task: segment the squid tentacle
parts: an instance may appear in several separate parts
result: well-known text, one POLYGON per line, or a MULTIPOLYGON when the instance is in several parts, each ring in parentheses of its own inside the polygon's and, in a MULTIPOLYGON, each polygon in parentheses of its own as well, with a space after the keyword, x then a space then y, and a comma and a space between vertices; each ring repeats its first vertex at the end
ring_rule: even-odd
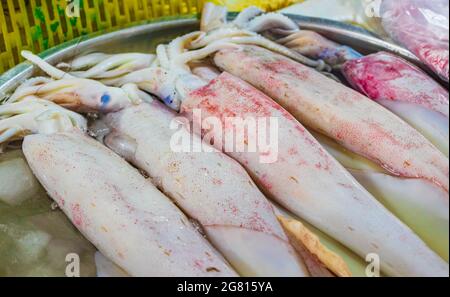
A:
POLYGON ((5 104, 0 106, 0 143, 3 144, 22 138, 26 135, 39 133, 48 134, 59 132, 70 131, 75 128, 83 131, 87 131, 87 121, 80 115, 51 102, 33 97, 26 97, 23 101, 5 104))
POLYGON ((22 56, 29 61, 37 66, 53 78, 59 80, 66 78, 75 78, 75 77, 57 68, 52 66, 36 55, 29 51, 22 51, 22 56))
POLYGON ((85 56, 76 57, 71 63, 61 63, 57 65, 57 68, 66 68, 71 71, 70 74, 81 78, 91 78, 100 79, 117 77, 138 70, 148 67, 155 61, 155 55, 139 53, 128 53, 111 55, 100 53, 95 53, 85 56))
POLYGON ((245 26, 253 19, 264 13, 264 11, 254 6, 250 6, 239 14, 232 23, 234 25, 238 27, 243 27, 245 26))
POLYGON ((84 55, 83 55, 76 57, 73 59, 68 63, 64 62, 57 64, 56 68, 66 68, 77 71, 78 70, 82 70, 88 67, 90 67, 94 66, 99 63, 100 63, 110 56, 109 55, 102 53, 92 53, 84 55))
MULTIPOLYGON (((322 60, 315 61, 308 58, 283 46, 261 36, 256 33, 277 28, 291 33, 299 30, 298 25, 287 17, 279 14, 265 14, 251 19, 253 12, 249 10, 240 17, 238 16, 236 23, 228 23, 220 17, 217 21, 211 28, 206 29, 202 27, 201 30, 208 33, 195 40, 190 46, 195 47, 206 46, 212 42, 223 40, 230 42, 234 42, 238 44, 249 44, 261 46, 281 54, 301 63, 311 67, 315 67, 319 71, 329 72, 333 69, 322 60)), ((214 23, 211 19, 214 15, 222 15, 226 8, 212 4, 209 4, 204 7, 203 15, 205 19, 204 23, 214 23)))
POLYGON ((269 30, 282 30, 283 32, 291 34, 300 31, 299 26, 292 20, 286 16, 278 13, 270 13, 255 17, 253 20, 252 20, 245 26, 247 30, 260 33, 269 30))
POLYGON ((208 2, 209 3, 205 3, 202 14, 201 25, 201 31, 208 32, 221 27, 227 23, 227 17, 228 11, 226 7, 221 6, 217 6, 212 3, 208 2))

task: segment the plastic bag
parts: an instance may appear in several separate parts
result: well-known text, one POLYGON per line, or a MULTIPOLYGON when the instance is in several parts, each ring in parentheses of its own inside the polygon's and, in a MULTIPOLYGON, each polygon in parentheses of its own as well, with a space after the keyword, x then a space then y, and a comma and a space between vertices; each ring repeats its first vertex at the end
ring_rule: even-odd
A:
POLYGON ((381 14, 383 27, 394 40, 407 48, 412 52, 445 81, 449 81, 449 0, 383 0, 381 7, 381 14))

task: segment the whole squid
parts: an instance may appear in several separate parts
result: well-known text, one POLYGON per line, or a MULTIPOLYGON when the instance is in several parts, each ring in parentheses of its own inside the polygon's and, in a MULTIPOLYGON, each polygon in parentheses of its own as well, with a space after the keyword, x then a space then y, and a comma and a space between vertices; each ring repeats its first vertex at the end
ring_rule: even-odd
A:
MULTIPOLYGON (((181 107, 184 114, 194 122, 198 119, 190 115, 190 110, 199 109, 206 117, 213 116, 224 122, 225 117, 274 117, 281 121, 279 138, 281 142, 278 162, 263 165, 260 161, 261 153, 227 153, 244 166, 269 197, 276 199, 279 203, 339 240, 364 257, 369 253, 376 253, 380 255, 383 270, 390 275, 448 275, 448 265, 433 252, 407 227, 390 213, 380 204, 332 157, 320 145, 291 115, 265 95, 243 81, 225 72, 211 82, 206 79, 194 75, 182 65, 186 61, 198 59, 208 56, 208 50, 196 52, 184 52, 179 45, 192 39, 191 35, 174 41, 171 45, 159 49, 166 50, 167 55, 174 60, 169 60, 167 72, 176 85, 182 102, 181 107), (192 86, 203 86, 198 88, 192 86)), ((273 152, 264 151, 264 156, 273 152)))
POLYGON ((313 59, 322 59, 342 73, 353 88, 385 107, 403 119, 418 130, 448 157, 449 150, 448 146, 449 138, 448 123, 449 97, 448 92, 442 86, 413 64, 395 55, 385 52, 380 52, 364 56, 348 47, 340 45, 327 39, 316 32, 302 30, 298 32, 277 40, 277 42, 313 59))
MULTIPOLYGON (((382 52, 364 56, 347 47, 339 45, 314 32, 302 30, 276 41, 313 59, 323 59, 337 70, 342 72, 346 79, 354 88, 397 115, 415 128, 443 153, 448 157, 449 134, 448 129, 448 111, 449 107, 448 92, 443 87, 421 70, 407 61, 390 53, 382 52)), ((439 201, 446 201, 448 193, 435 188, 426 181, 407 179, 394 176, 379 166, 365 158, 357 156, 326 137, 319 135, 315 135, 318 140, 374 195, 385 205, 412 228, 436 251, 447 261, 449 256, 448 208, 439 201), (415 189, 406 192, 404 188, 415 189), (425 201, 422 197, 428 197, 425 201)))
MULTIPOLYGON (((425 272, 422 267, 424 264, 421 265, 417 263, 405 263, 409 261, 404 260, 409 257, 403 255, 405 254, 399 251, 405 249, 402 247, 396 247, 394 243, 398 243, 402 242, 402 240, 391 242, 395 246, 390 245, 387 249, 383 249, 383 253, 382 260, 384 270, 393 275, 430 275, 441 274, 443 275, 448 274, 448 265, 445 263, 425 246, 409 229, 396 219, 380 205, 376 201, 372 201, 373 197, 369 194, 359 185, 356 182, 339 164, 324 151, 322 152, 325 153, 325 157, 320 155, 320 154, 313 157, 311 159, 318 158, 323 161, 327 162, 327 155, 332 161, 335 167, 337 165, 334 175, 336 174, 351 184, 356 188, 348 191, 355 191, 360 193, 361 197, 366 197, 361 199, 365 201, 367 200, 373 202, 373 209, 377 209, 380 216, 385 219, 379 219, 374 221, 374 223, 377 227, 375 229, 382 233, 375 235, 369 234, 366 236, 374 236, 375 241, 383 242, 387 241, 385 236, 389 237, 390 235, 383 234, 382 230, 383 231, 388 228, 387 226, 384 227, 377 224, 375 222, 386 220, 386 225, 393 226, 397 226, 391 231, 397 234, 404 232, 403 235, 399 235, 399 238, 403 238, 407 237, 411 244, 407 244, 408 248, 405 250, 409 250, 412 253, 418 253, 422 255, 420 257, 410 256, 410 258, 419 258, 425 261, 423 255, 427 258, 426 263, 434 263, 432 269, 428 266, 425 272), (401 264, 399 265, 391 264, 390 261, 401 264), (398 251, 397 253, 393 252, 397 249, 398 251), (377 240, 376 237, 379 235, 380 236, 377 240), (341 169, 342 173, 338 173, 341 169), (320 158, 325 158, 323 160, 320 158)), ((359 253, 360 255, 365 256, 367 252, 377 248, 373 246, 368 246, 368 240, 358 241, 355 236, 348 236, 353 232, 350 228, 349 231, 342 230, 348 227, 334 229, 331 223, 328 226, 328 222, 323 222, 321 215, 317 216, 308 214, 308 219, 315 220, 314 223, 319 224, 320 229, 325 229, 329 233, 331 229, 333 235, 359 253), (327 227, 323 227, 322 223, 327 227)), ((189 74, 185 69, 181 69, 180 71, 176 70, 176 75, 165 73, 170 78, 168 79, 172 82, 168 85, 177 85, 174 89, 176 93, 177 92, 182 95, 187 95, 187 99, 191 96, 193 92, 206 88, 214 83, 207 84, 209 83, 204 80, 196 78, 189 74), (196 91, 189 90, 189 86, 199 86, 196 91), (180 78, 181 77, 183 79, 175 80, 173 78, 173 76, 180 78)), ((225 85, 220 91, 224 93, 229 92, 230 94, 234 94, 229 90, 239 90, 239 95, 243 88, 240 85, 243 81, 234 82, 234 84, 229 82, 234 80, 223 74, 218 80, 225 85), (226 85, 231 85, 232 87, 228 89, 226 85)), ((253 163, 250 165, 245 165, 245 160, 239 159, 235 156, 232 156, 236 159, 254 174, 258 167, 253 163)), ((239 114, 239 108, 237 113, 231 108, 235 108, 232 103, 227 103, 225 112, 231 112, 231 114, 239 114)), ((279 176, 273 176, 273 178, 280 188, 286 188, 285 183, 284 185, 279 176)), ((229 40, 221 44, 220 41, 213 45, 217 48, 227 43, 230 44, 234 44, 229 40)), ((257 178, 258 183, 267 190, 270 186, 257 178)), ((184 59, 188 60, 196 56, 188 52, 185 54, 189 57, 181 57, 181 60, 184 59)), ((310 141, 315 142, 314 138, 310 137, 306 137, 307 141, 306 140, 307 146, 311 146, 310 141)), ((342 221, 342 216, 337 216, 335 223, 342 224, 346 220, 342 221)), ((229 50, 236 50, 242 46, 230 46, 229 50)), ((168 54, 169 58, 173 58, 170 49, 174 47, 169 47, 167 54, 168 54)), ((337 182, 336 180, 332 181, 324 175, 321 177, 328 181, 327 182, 337 182)), ((368 216, 356 214, 356 218, 362 219, 368 216)), ((298 122, 291 118, 292 122, 297 123, 293 126, 298 125, 302 128, 298 122)), ((306 212, 311 211, 313 214, 314 210, 308 210, 307 207, 302 211, 306 212)), ((214 99, 218 98, 219 102, 222 99, 218 94, 214 99)), ((314 172, 321 175, 319 168, 315 168, 318 169, 314 172)), ((309 183, 303 186, 311 188, 309 183)), ((264 104, 261 104, 264 106, 268 104, 265 99, 264 104)), ((241 116, 242 115, 246 114, 242 111, 240 111, 241 116)), ((277 173, 283 173, 282 171, 276 170, 277 173)), ((331 212, 333 207, 337 207, 334 205, 330 207, 331 212)), ((296 196, 287 199, 292 199, 298 197, 296 196)), ((207 49, 203 55, 207 55, 207 49)), ((247 112, 249 107, 245 108, 248 108, 243 110, 247 112)), ((281 174, 280 174, 282 178, 286 174, 281 174)), ((173 43, 176 45, 179 40, 173 43)), ((292 176, 295 178, 291 181, 295 181, 296 177, 292 176)), ((366 222, 366 224, 370 225, 370 222, 366 222)), ((164 68, 164 63, 160 61, 163 66, 164 68)), ((298 203, 300 201, 297 201, 292 204, 298 203)), ((253 91, 257 91, 253 89, 251 93, 253 94, 253 91)), ((160 98, 165 101, 166 98, 160 98)), ((278 107, 279 110, 282 110, 281 107, 278 107)), ((374 243, 376 247, 380 246, 374 243)), ((368 211, 366 207, 364 211, 368 211)), ((152 80, 152 77, 147 79, 152 80)), ((258 96, 262 95, 259 92, 258 96)), ((181 99, 185 96, 180 96, 181 99)), ((335 189, 340 189, 340 186, 335 189)), ((288 204, 285 201, 284 205, 288 204)), ((364 220, 361 224, 364 225, 364 220)), ((297 135, 294 139, 299 137, 297 135)), ((244 88, 247 91, 251 91, 244 88)), ((208 112, 212 112, 209 109, 208 112)), ((320 145, 317 145, 320 149, 320 145)), ((305 145, 301 145, 302 148, 305 145)), ((320 165, 320 162, 316 163, 320 165)), ((278 196, 277 199, 281 199, 278 196)), ((298 209, 297 212, 301 212, 298 209)), ((195 36, 191 36, 192 38, 195 36)), ((301 188, 299 185, 299 189, 301 188)), ((185 101, 188 102, 189 100, 185 101)), ((283 192, 284 190, 280 191, 283 192)), ((311 191, 314 192, 315 190, 311 191)), ((360 232, 364 233, 363 231, 360 232)))
POLYGON ((97 247, 102 253, 121 267, 129 274, 135 276, 234 276, 238 275, 214 248, 210 245, 177 207, 123 159, 101 144, 85 134, 87 124, 83 117, 60 107, 50 102, 33 97, 28 97, 19 102, 0 105, 0 131, 3 143, 24 138, 23 151, 33 172, 49 194, 83 235, 97 247))
MULTIPOLYGON (((331 235, 363 257, 370 253, 376 253, 380 255, 383 270, 390 275, 448 275, 448 265, 433 252, 407 227, 390 213, 369 194, 294 118, 269 98, 241 80, 227 73, 223 74, 206 86, 190 93, 182 105, 182 111, 187 113, 199 108, 205 117, 216 117, 222 120, 224 127, 227 116, 248 117, 276 117, 279 122, 279 158, 277 162, 268 164, 260 162, 261 154, 248 152, 229 152, 228 154, 241 163, 252 175, 268 196, 326 233, 331 235), (424 263, 411 262, 413 258, 424 263), (433 262, 433 267, 423 268, 433 262), (408 257, 405 253, 411 253, 408 257)), ((274 153, 265 151, 264 155, 274 153)), ((227 133, 233 133, 230 127, 227 133)), ((202 131, 207 133, 212 131, 202 131)))
MULTIPOLYGON (((133 105, 117 110, 116 105, 103 106, 96 111, 105 114, 99 125, 105 144, 151 177, 155 184, 177 204, 188 216, 196 221, 206 236, 240 274, 246 276, 301 276, 314 275, 317 264, 311 261, 314 257, 307 253, 299 256, 290 243, 275 215, 272 206, 258 189, 244 169, 235 161, 201 141, 198 136, 192 136, 194 144, 208 147, 209 153, 185 152, 175 152, 171 145, 174 131, 169 127, 176 121, 176 114, 157 101, 147 99, 145 103, 133 105), (102 132, 102 125, 108 129, 102 132)), ((81 106, 73 105, 78 110, 89 110, 98 104, 98 93, 120 94, 120 88, 104 87, 92 89, 90 93, 81 93, 72 100, 81 102, 81 106)), ((43 68, 53 77, 58 76, 59 71, 32 54, 27 57, 43 68)), ((66 93, 65 89, 55 89, 52 93, 55 98, 66 93)), ((21 100, 17 94, 28 93, 23 91, 34 86, 28 86, 21 89, 12 97, 21 100)), ((187 131, 183 129, 184 136, 191 137, 187 131)), ((63 85, 66 78, 58 82, 63 85)), ((111 97, 116 101, 121 97, 111 97)))

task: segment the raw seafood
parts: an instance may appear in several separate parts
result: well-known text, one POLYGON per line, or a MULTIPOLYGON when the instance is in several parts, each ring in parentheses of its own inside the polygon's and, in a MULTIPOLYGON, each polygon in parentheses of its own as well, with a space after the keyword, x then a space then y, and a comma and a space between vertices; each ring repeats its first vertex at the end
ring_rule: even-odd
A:
POLYGON ((398 0, 394 1, 384 0, 381 5, 381 15, 383 27, 393 39, 407 48, 417 56, 445 81, 449 81, 449 0, 398 0))
MULTIPOLYGON (((170 128, 171 122, 175 120, 176 115, 158 102, 150 102, 136 106, 130 106, 114 113, 109 113, 107 107, 97 110, 107 114, 103 121, 112 131, 105 139, 106 144, 135 165, 149 174, 158 186, 182 208, 188 215, 199 223, 207 236, 237 270, 242 276, 304 276, 309 274, 301 260, 296 254, 273 212, 271 205, 259 191, 243 168, 238 163, 211 147, 212 152, 208 154, 173 152, 171 146, 172 132, 170 128), (228 175, 232 171, 235 175, 228 175), (205 173, 199 176, 198 172, 205 173)), ((83 105, 94 106, 97 96, 93 89, 92 94, 86 93, 77 96, 81 103, 80 109, 84 109, 83 105)), ((55 78, 58 71, 35 56, 27 55, 55 78)), ((57 98, 59 89, 52 93, 57 98)), ((194 136, 195 141, 199 142, 198 136, 194 136)), ((106 88, 110 90, 118 88, 106 88)))
POLYGON ((346 62, 342 68, 342 72, 353 87, 398 115, 417 129, 443 152, 448 156, 449 150, 449 130, 448 126, 449 114, 449 92, 415 66, 400 58, 386 52, 380 52, 375 54, 346 62))
MULTIPOLYGON (((104 120, 113 133, 105 138, 105 143, 138 167, 146 171, 166 194, 174 200, 189 216, 197 221, 209 239, 241 275, 248 276, 302 276, 309 274, 291 246, 275 216, 271 205, 259 190, 245 171, 237 162, 211 147, 205 152, 174 152, 171 147, 171 143, 174 131, 169 128, 177 116, 157 101, 145 104, 107 115, 104 120), (123 150, 132 146, 132 150, 123 150)), ((192 146, 209 146, 194 135, 192 146)), ((180 130, 186 137, 192 138, 187 130, 180 130)))
POLYGON ((448 159, 418 132, 396 116, 371 100, 311 69, 282 56, 259 47, 242 45, 238 48, 222 50, 215 55, 215 64, 221 68, 244 79, 270 96, 278 102, 304 124, 336 140, 347 148, 360 154, 376 162, 393 174, 407 178, 417 178, 426 180, 435 184, 448 192, 449 188, 449 176, 448 159))
MULTIPOLYGON (((285 207, 320 229, 336 238, 363 257, 372 252, 380 254, 383 270, 390 275, 423 275, 448 274, 448 265, 433 252, 408 228, 391 214, 381 205, 336 161, 320 145, 296 120, 272 100, 249 85, 227 73, 223 73, 204 88, 192 91, 183 103, 182 109, 187 115, 194 109, 200 109, 205 117, 213 116, 221 119, 223 124, 227 116, 243 117, 274 117, 279 119, 279 158, 277 162, 269 164, 260 163, 260 153, 240 152, 227 153, 241 163, 252 175, 268 196, 276 200, 285 207), (435 263, 433 269, 429 271, 422 269, 425 265, 430 268, 430 263, 435 263), (412 262, 411 259, 425 262, 421 264, 412 262), (411 253, 408 257, 405 253, 411 253)), ((265 150, 264 154, 271 154, 265 150)))

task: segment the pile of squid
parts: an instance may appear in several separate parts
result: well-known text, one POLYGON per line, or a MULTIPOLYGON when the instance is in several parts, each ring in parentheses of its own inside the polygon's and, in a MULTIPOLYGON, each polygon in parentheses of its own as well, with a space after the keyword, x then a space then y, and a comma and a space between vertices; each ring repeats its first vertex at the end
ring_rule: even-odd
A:
POLYGON ((27 79, 0 107, 0 141, 5 149, 12 143, 22 140, 22 150, 32 171, 54 201, 76 227, 100 252, 105 262, 110 261, 129 276, 351 276, 365 273, 367 255, 377 255, 383 276, 448 276, 449 220, 449 183, 448 136, 449 92, 419 68, 392 54, 381 52, 366 56, 310 31, 301 30, 295 22, 280 14, 266 14, 254 7, 248 8, 229 23, 225 7, 206 4, 199 30, 158 46, 155 54, 135 53, 111 54, 93 53, 53 66, 28 51, 22 55, 49 76, 27 79), (278 119, 278 160, 273 163, 260 163, 261 152, 230 152, 218 149, 216 130, 205 127, 191 137, 194 142, 209 146, 208 153, 178 153, 171 150, 171 122, 181 115, 188 119, 184 133, 191 134, 190 124, 196 120, 193 110, 201 110, 203 117, 215 117, 224 121, 226 117, 273 117, 278 119), (344 76, 351 88, 337 79, 344 76))

